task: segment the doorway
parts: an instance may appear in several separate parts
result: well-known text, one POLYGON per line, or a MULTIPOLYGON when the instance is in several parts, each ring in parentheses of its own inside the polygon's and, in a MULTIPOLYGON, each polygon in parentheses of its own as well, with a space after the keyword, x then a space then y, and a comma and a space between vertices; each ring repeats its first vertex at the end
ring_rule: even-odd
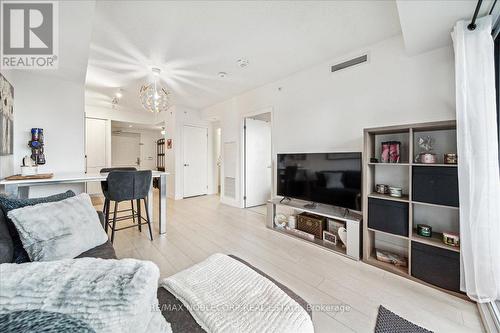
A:
POLYGON ((185 198, 202 195, 206 195, 208 191, 208 129, 206 128, 187 125, 183 125, 183 132, 183 197, 185 198))
POLYGON ((222 149, 222 136, 221 127, 216 127, 214 141, 215 139, 215 153, 214 157, 216 164, 215 163, 216 173, 216 180, 215 182, 217 195, 219 195, 220 197, 221 192, 222 170, 222 155, 221 157, 222 149))
POLYGON ((163 122, 155 125, 132 123, 116 121, 111 121, 111 167, 134 167, 140 170, 156 170, 157 153, 156 151, 158 139, 163 138, 162 129, 163 122))
POLYGON ((265 214, 265 204, 271 198, 272 188, 272 168, 271 121, 271 113, 269 112, 244 118, 244 208, 256 207, 252 209, 265 214))
POLYGON ((141 163, 140 154, 140 134, 136 133, 119 131, 114 130, 112 133, 112 155, 111 159, 113 167, 131 167, 140 168, 141 163))
MULTIPOLYGON (((107 163, 107 158, 106 154, 107 148, 106 142, 107 120, 103 119, 89 118, 85 118, 85 155, 86 167, 85 169, 87 174, 98 174, 102 168, 106 167, 107 163)), ((101 187, 98 182, 90 182, 86 184, 86 192, 90 195, 96 195, 102 193, 101 187)))

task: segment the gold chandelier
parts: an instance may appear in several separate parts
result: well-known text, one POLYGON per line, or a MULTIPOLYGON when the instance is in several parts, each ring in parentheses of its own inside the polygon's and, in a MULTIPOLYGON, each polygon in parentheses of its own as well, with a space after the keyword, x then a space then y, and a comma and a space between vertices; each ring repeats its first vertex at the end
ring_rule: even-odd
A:
POLYGON ((158 68, 152 68, 153 76, 153 82, 144 85, 140 88, 140 92, 139 94, 141 103, 145 110, 158 113, 167 110, 171 106, 170 101, 171 92, 167 88, 160 86, 159 79, 161 70, 158 68))

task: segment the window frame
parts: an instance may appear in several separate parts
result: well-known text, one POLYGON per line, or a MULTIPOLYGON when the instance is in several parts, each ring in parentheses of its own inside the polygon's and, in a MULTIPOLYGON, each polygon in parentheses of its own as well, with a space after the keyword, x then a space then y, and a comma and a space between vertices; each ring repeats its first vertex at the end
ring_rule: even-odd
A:
POLYGON ((499 162, 500 160, 500 34, 498 34, 494 41, 494 50, 495 72, 496 94, 497 121, 497 133, 499 145, 498 144, 499 154, 499 162))

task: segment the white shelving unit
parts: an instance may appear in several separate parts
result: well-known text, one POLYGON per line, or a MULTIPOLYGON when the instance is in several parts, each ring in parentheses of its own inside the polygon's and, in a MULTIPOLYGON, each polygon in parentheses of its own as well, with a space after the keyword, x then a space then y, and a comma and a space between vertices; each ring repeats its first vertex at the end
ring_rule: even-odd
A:
MULTIPOLYGON (((365 129, 364 134, 363 193, 363 214, 364 218, 363 239, 363 260, 367 263, 391 272, 428 285, 433 285, 414 277, 412 272, 412 257, 412 244, 424 244, 431 247, 445 250, 451 253, 460 253, 460 248, 447 245, 442 242, 442 231, 452 231, 458 233, 459 229, 459 207, 417 201, 413 199, 412 191, 413 173, 415 167, 432 168, 457 168, 457 164, 444 164, 443 157, 445 153, 456 153, 456 121, 442 121, 438 122, 403 125, 365 129), (370 228, 369 211, 369 199, 376 199, 407 204, 408 210, 408 235, 406 236, 370 228), (434 149, 437 159, 437 164, 424 164, 414 162, 418 149, 417 137, 432 136, 435 140, 434 149), (378 163, 371 160, 373 158, 380 158, 381 141, 401 141, 401 163, 378 163), (389 250, 407 258, 408 267, 400 267, 376 260, 375 249, 389 250), (403 196, 399 198, 375 192, 376 184, 385 184, 391 186, 397 186, 403 188, 403 196), (417 234, 416 226, 419 222, 433 226, 433 237, 424 237, 417 234)), ((438 288, 462 298, 463 294, 438 288)))

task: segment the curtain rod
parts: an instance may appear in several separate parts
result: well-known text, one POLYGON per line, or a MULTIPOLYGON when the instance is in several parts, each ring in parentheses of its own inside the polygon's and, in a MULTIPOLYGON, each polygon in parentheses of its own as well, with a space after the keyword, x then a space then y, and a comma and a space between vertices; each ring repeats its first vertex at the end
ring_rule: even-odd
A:
POLYGON ((479 13, 480 8, 483 0, 478 0, 478 2, 475 9, 472 19, 471 23, 467 26, 468 29, 472 31, 473 30, 475 30, 476 26, 475 22, 476 22, 477 17, 479 13))
POLYGON ((489 12, 489 15, 491 15, 497 2, 497 0, 494 0, 493 4, 489 12))
MULTIPOLYGON (((468 26, 467 25, 468 30, 475 30, 477 17, 479 13, 483 0, 478 0, 471 22, 468 26)), ((490 15, 492 14, 494 9, 497 2, 497 0, 494 0, 494 1, 489 12, 489 16, 490 15)))

